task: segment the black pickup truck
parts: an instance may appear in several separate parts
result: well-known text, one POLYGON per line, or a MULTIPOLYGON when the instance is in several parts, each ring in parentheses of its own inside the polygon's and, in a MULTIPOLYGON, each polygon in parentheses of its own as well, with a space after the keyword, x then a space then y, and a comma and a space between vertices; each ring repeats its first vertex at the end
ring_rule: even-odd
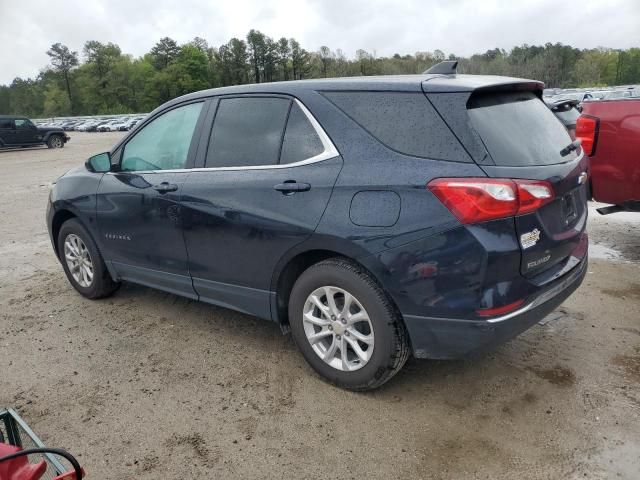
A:
POLYGON ((39 145, 45 145, 50 148, 62 148, 70 138, 61 128, 56 128, 52 127, 46 128, 37 126, 27 118, 15 116, 4 115, 0 115, 0 148, 36 146, 39 145))

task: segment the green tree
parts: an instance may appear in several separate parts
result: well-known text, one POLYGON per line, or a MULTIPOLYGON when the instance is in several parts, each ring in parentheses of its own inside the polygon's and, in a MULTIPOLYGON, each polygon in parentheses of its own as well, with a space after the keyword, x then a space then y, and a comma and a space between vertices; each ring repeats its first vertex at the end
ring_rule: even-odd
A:
POLYGON ((67 115, 71 109, 70 100, 63 90, 54 84, 50 84, 45 91, 44 100, 44 115, 48 117, 53 117, 67 115))
POLYGON ((257 30, 251 29, 247 35, 247 44, 250 62, 252 66, 254 81, 256 83, 260 83, 263 78, 261 74, 264 70, 264 61, 266 50, 266 39, 264 34, 257 30))
POLYGON ((291 50, 289 42, 286 38, 283 37, 278 40, 276 47, 277 59, 278 64, 280 68, 280 78, 283 80, 289 80, 289 66, 291 54, 291 50))
POLYGON ((321 46, 317 53, 321 66, 321 73, 324 78, 329 77, 329 69, 333 62, 334 58, 334 54, 329 47, 325 46, 321 46))
POLYGON ((218 54, 218 59, 217 64, 220 66, 222 85, 237 85, 247 83, 248 79, 248 64, 249 56, 246 43, 238 38, 232 38, 228 43, 220 47, 218 54))
POLYGON ((99 86, 103 89, 107 88, 108 80, 108 76, 114 65, 121 55, 121 51, 119 47, 111 42, 104 44, 98 41, 89 41, 85 43, 83 52, 86 58, 86 62, 93 74, 99 86))
POLYGON ((60 43, 54 43, 46 53, 51 59, 51 63, 54 70, 61 75, 64 81, 69 102, 69 108, 68 112, 73 112, 73 100, 71 90, 70 74, 71 70, 79 65, 78 54, 76 51, 72 51, 66 46, 60 43))
POLYGON ((9 114, 10 110, 10 104, 11 88, 8 86, 0 85, 0 114, 9 114))
POLYGON ((290 38, 289 43, 291 51, 291 59, 293 80, 298 80, 307 78, 311 71, 310 56, 306 50, 300 46, 299 42, 292 38, 290 38))
POLYGON ((175 40, 168 37, 164 37, 152 47, 150 54, 153 58, 155 67, 160 70, 167 68, 172 61, 175 60, 180 52, 180 48, 175 40))

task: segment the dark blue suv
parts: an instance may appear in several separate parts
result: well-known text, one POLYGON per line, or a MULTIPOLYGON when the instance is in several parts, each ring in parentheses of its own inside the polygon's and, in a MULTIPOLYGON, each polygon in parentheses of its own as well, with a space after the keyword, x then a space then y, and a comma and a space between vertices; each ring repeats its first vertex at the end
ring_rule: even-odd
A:
POLYGON ((580 285, 587 266, 587 157, 541 100, 543 83, 512 78, 447 74, 423 75, 312 80, 229 87, 190 94, 160 106, 109 152, 97 155, 59 179, 51 192, 47 218, 53 246, 72 285, 86 298, 102 298, 114 292, 122 280, 134 282, 271 320, 292 334, 306 360, 321 375, 341 387, 358 390, 375 388, 394 376, 411 353, 418 358, 449 359, 483 351, 524 331, 547 315, 580 285))

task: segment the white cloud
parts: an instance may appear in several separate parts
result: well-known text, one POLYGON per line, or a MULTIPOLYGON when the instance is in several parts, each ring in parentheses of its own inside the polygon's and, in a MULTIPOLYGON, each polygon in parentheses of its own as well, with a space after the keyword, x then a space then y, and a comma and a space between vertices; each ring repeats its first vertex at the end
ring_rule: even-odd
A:
POLYGON ((160 37, 169 36, 184 43, 196 36, 204 37, 212 45, 224 44, 233 36, 243 38, 250 28, 256 28, 273 37, 295 37, 309 51, 325 45, 352 55, 360 48, 382 55, 440 49, 448 53, 467 55, 497 47, 508 49, 516 45, 560 42, 581 48, 598 47, 627 48, 640 45, 640 2, 633 0, 530 1, 412 0, 274 0, 267 2, 256 0, 160 0, 58 1, 32 0, 15 6, 8 0, 0 1, 0 83, 9 83, 15 76, 27 77, 36 75, 48 62, 46 51, 52 43, 61 42, 80 52, 85 41, 94 40, 116 42, 123 51, 137 56, 146 53, 160 37))

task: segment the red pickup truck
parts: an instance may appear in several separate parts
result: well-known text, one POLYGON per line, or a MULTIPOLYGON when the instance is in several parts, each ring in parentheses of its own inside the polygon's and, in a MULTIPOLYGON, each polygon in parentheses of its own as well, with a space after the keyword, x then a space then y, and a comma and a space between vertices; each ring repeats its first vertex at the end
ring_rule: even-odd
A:
POLYGON ((576 123, 576 137, 582 141, 582 147, 590 159, 591 189, 594 200, 614 205, 597 211, 603 214, 626 210, 640 211, 640 98, 606 101, 584 102, 582 113, 576 123))

